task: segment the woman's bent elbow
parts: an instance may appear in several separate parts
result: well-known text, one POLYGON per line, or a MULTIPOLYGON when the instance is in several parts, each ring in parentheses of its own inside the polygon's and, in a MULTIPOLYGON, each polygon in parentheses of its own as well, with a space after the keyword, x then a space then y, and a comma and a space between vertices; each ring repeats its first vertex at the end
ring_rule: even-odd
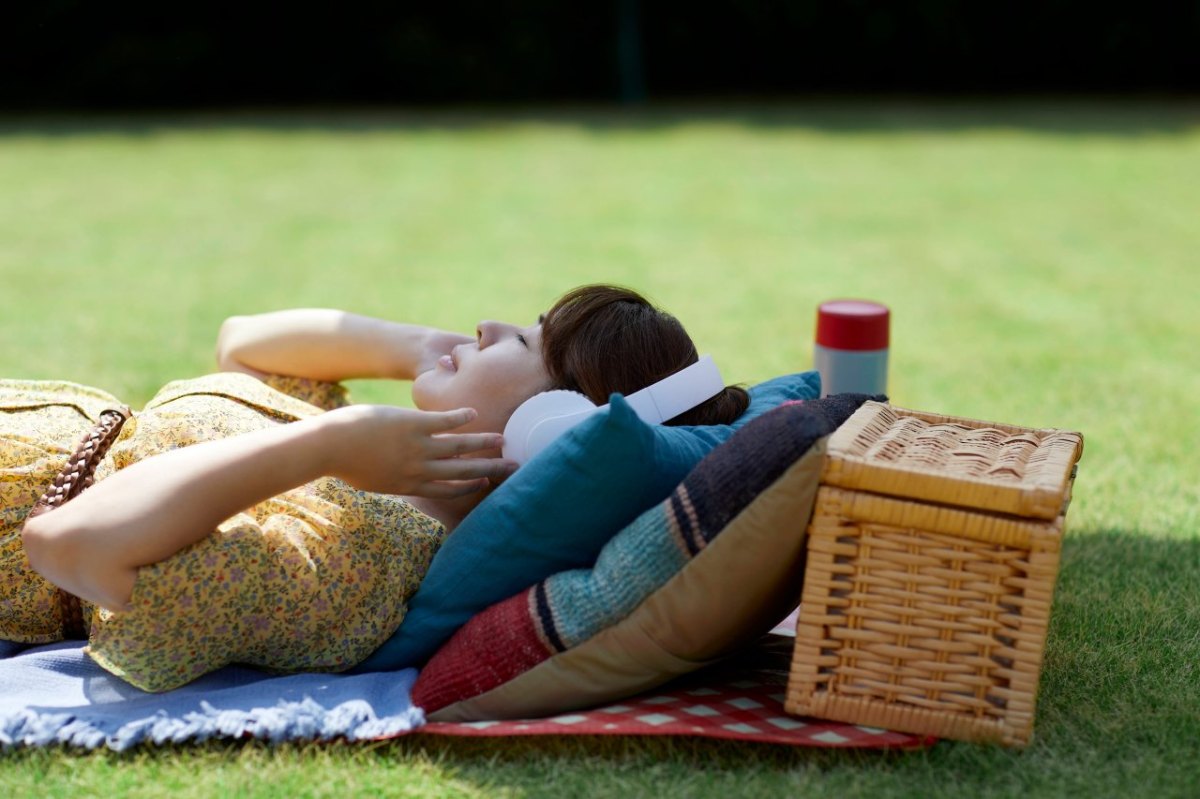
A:
POLYGON ((22 530, 22 545, 31 567, 48 581, 68 592, 111 610, 123 610, 130 601, 136 569, 120 567, 116 564, 108 562, 107 552, 88 551, 85 543, 90 537, 89 530, 64 526, 62 514, 49 513, 28 519, 22 530))
POLYGON ((52 582, 57 583, 67 557, 68 539, 54 522, 49 513, 27 519, 22 530, 22 545, 32 568, 52 582))
POLYGON ((237 330, 244 317, 234 316, 224 320, 218 332, 216 351, 216 357, 219 368, 223 371, 236 371, 240 365, 235 356, 237 330))

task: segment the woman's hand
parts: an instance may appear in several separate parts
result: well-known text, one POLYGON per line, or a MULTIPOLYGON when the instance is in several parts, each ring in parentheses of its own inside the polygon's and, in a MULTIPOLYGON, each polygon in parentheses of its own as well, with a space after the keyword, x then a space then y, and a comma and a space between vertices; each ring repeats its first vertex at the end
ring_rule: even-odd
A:
POLYGON ((358 489, 373 492, 443 498, 458 497, 487 488, 491 482, 499 482, 511 474, 517 464, 496 457, 496 451, 502 446, 503 437, 495 433, 451 433, 477 416, 473 409, 432 412, 377 405, 356 405, 334 410, 319 417, 326 430, 328 463, 325 472, 341 479, 358 489))

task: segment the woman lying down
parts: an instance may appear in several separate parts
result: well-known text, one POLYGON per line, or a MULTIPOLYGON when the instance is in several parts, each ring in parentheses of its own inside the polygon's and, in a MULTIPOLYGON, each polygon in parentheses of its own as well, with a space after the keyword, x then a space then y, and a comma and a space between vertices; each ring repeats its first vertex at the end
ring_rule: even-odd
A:
MULTIPOLYGON (((298 309, 228 319, 218 333, 218 374, 168 384, 136 415, 104 391, 65 382, 0 380, 0 639, 35 644, 86 637, 91 658, 144 691, 168 691, 232 661, 281 672, 346 670, 367 658, 402 624, 407 605, 446 535, 517 466, 500 455, 504 424, 523 401, 548 389, 570 389, 603 404, 612 392, 631 394, 697 362, 696 348, 679 322, 628 289, 599 285, 571 290, 530 326, 483 320, 471 336, 328 310, 298 309), (415 410, 381 405, 350 405, 338 381, 351 378, 410 379, 415 410)), ((745 391, 730 387, 669 423, 722 425, 733 421, 749 403, 745 391)))

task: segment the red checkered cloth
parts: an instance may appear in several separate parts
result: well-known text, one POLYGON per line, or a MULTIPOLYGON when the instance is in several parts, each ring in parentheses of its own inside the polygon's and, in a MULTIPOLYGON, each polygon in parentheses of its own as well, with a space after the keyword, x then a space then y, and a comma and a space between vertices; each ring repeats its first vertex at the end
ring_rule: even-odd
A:
POLYGON ((792 640, 771 635, 759 648, 729 664, 709 668, 650 692, 611 705, 539 719, 453 723, 431 722, 414 730, 415 734, 485 737, 544 735, 681 735, 755 741, 796 746, 844 748, 918 748, 933 743, 936 739, 867 727, 791 716, 783 709, 786 687, 786 665, 792 640))

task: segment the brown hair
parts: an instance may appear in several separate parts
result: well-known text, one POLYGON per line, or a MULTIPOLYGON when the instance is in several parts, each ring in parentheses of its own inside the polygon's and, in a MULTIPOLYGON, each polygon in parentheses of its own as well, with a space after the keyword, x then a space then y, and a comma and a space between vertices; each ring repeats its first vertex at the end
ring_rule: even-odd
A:
MULTIPOLYGON (((673 374, 698 360, 698 354, 694 344, 679 321, 630 289, 609 285, 589 285, 574 289, 558 300, 542 319, 542 352, 555 388, 579 391, 597 404, 605 404, 613 391, 628 395, 673 374)), ((709 400, 667 422, 672 425, 728 424, 741 415, 749 404, 749 395, 741 387, 729 386, 709 400)))

